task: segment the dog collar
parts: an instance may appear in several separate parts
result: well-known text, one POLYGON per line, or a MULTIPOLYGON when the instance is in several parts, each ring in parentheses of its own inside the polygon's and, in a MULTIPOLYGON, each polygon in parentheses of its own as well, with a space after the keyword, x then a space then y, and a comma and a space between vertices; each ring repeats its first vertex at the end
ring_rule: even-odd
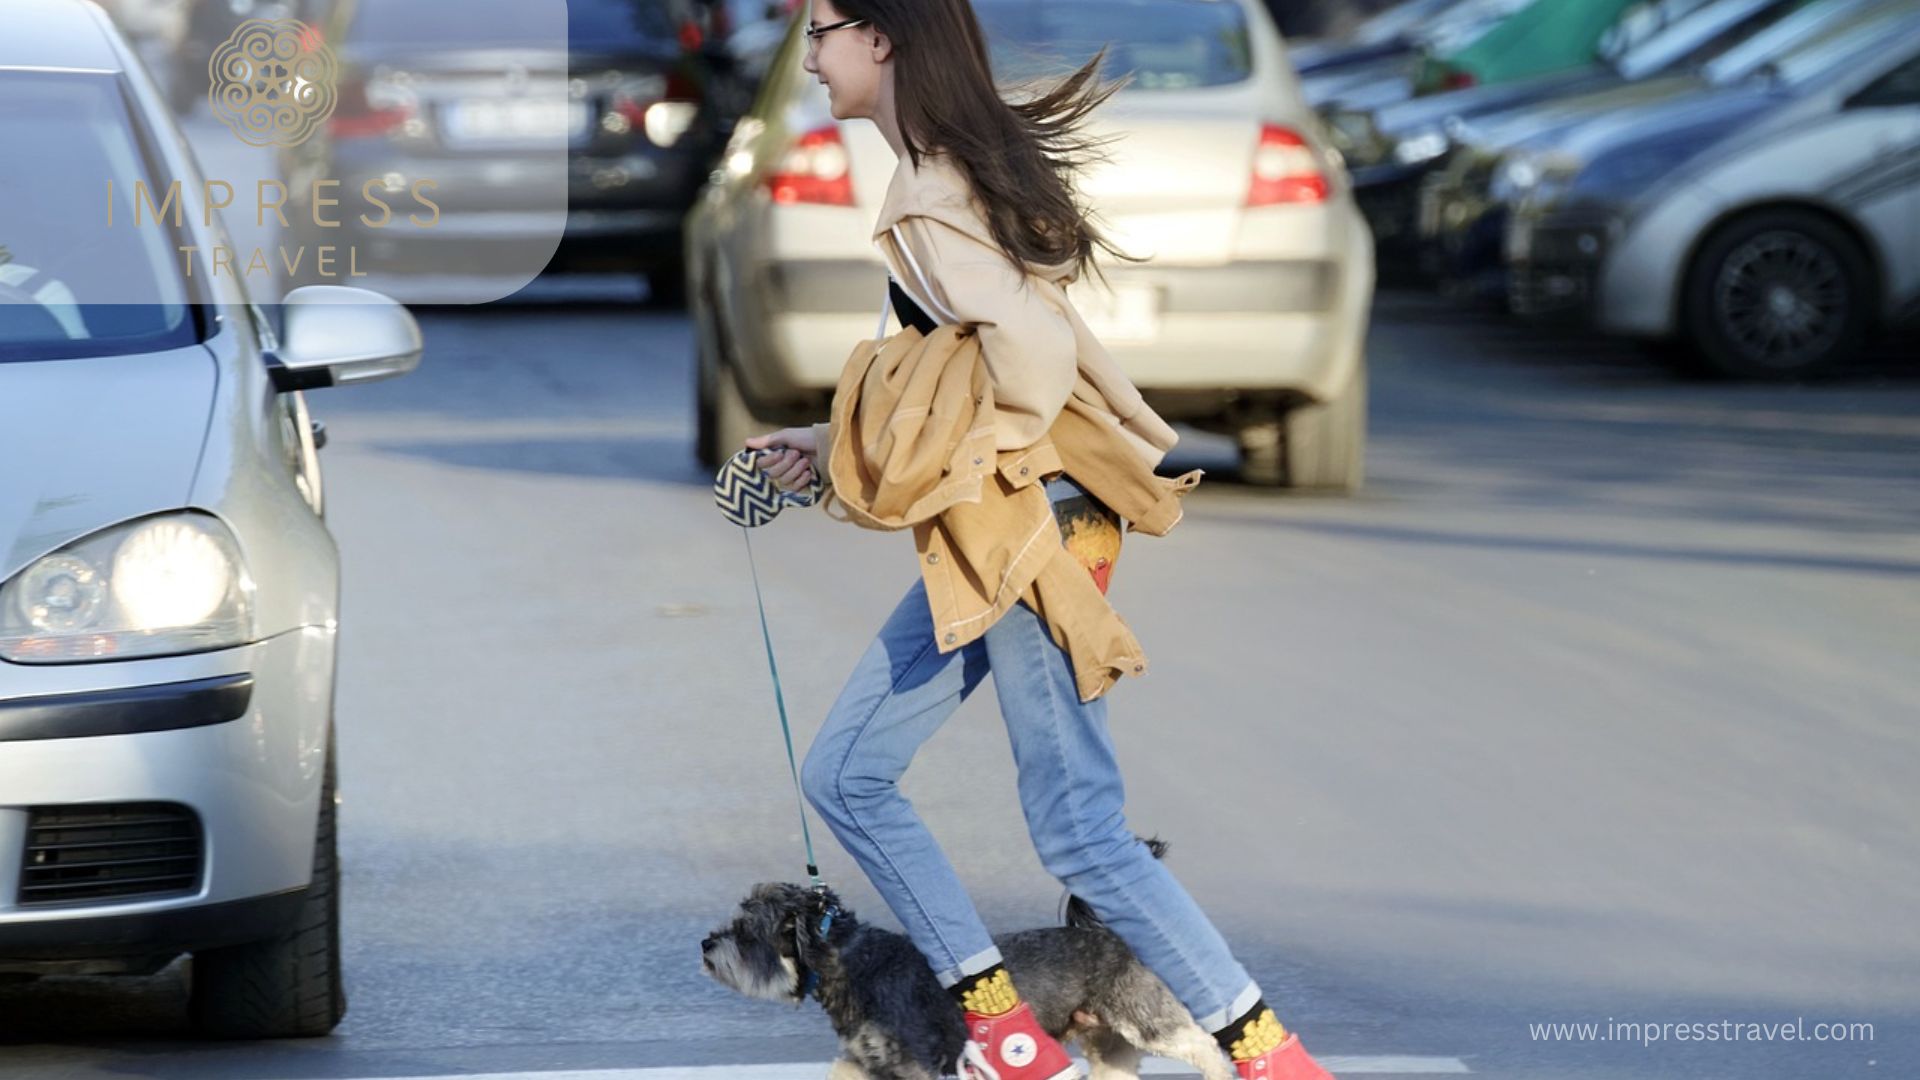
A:
MULTIPOLYGON (((804 1000, 816 991, 819 981, 818 973, 814 969, 802 967, 805 974, 799 993, 799 999, 804 1000)), ((829 903, 824 911, 818 933, 824 937, 840 911, 837 905, 829 903)))

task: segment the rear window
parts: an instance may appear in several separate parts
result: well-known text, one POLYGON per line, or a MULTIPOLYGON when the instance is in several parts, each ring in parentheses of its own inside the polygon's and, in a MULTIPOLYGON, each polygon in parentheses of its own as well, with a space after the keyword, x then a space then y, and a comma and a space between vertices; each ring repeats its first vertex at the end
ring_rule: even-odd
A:
POLYGON ((0 363, 158 351, 194 343, 200 336, 178 249, 191 242, 169 224, 157 227, 149 211, 144 226, 133 226, 136 181, 144 183, 154 205, 164 201, 167 183, 157 183, 150 157, 113 74, 0 71, 0 177, 0 288, 0 363), (108 180, 112 181, 113 226, 108 225, 108 180))
POLYGON ((1248 79, 1252 69, 1250 33, 1242 7, 1232 0, 975 0, 974 8, 986 34, 996 78, 1011 82, 1056 76, 1081 65, 1104 45, 1110 48, 1101 76, 1110 79, 1131 73, 1130 91, 1174 90, 1230 84, 1248 79))
MULTIPOLYGON (((524 4, 509 0, 402 0, 359 5, 346 37, 352 43, 428 47, 438 50, 471 46, 510 46, 552 40, 557 22, 550 1, 524 4)), ((669 0, 564 0, 570 47, 574 50, 650 46, 676 41, 676 24, 669 0)))

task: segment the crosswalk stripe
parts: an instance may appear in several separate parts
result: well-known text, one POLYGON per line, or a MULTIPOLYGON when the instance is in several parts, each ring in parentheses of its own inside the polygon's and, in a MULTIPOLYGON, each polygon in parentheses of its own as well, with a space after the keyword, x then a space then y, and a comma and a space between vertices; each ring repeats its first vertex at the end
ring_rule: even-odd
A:
MULTIPOLYGON (((450 1074, 435 1076, 409 1076, 403 1080, 723 1080, 823 1080, 829 1067, 829 1062, 739 1064, 552 1071, 450 1074)), ((1403 1055, 1315 1055, 1324 1068, 1338 1076, 1366 1074, 1406 1074, 1419 1075, 1464 1074, 1472 1072, 1458 1057, 1403 1055)), ((1188 1063, 1150 1056, 1143 1061, 1139 1070, 1142 1075, 1198 1075, 1188 1063)), ((1085 1067, 1085 1059, 1075 1058, 1085 1067)))

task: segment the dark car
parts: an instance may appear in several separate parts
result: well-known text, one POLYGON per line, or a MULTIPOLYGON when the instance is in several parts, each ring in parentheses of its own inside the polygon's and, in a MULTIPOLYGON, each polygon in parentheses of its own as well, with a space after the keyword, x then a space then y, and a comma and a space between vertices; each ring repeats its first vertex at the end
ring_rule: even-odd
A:
MULTIPOLYGON (((568 0, 563 48, 550 9, 498 0, 342 0, 325 27, 340 64, 339 103, 323 132, 283 153, 289 192, 288 220, 297 240, 359 250, 363 262, 383 273, 448 273, 524 263, 550 250, 549 271, 612 270, 646 273, 655 301, 678 304, 683 294, 681 225, 723 140, 734 95, 698 12, 688 0, 568 0), (406 202, 416 178, 431 177, 435 220, 431 229, 363 229, 357 215, 328 211, 342 226, 323 230, 313 224, 310 180, 321 177, 382 178, 385 192, 406 202), (553 156, 557 143, 566 151, 564 207, 555 188, 553 156)), ((311 264, 302 282, 336 283, 311 264)))

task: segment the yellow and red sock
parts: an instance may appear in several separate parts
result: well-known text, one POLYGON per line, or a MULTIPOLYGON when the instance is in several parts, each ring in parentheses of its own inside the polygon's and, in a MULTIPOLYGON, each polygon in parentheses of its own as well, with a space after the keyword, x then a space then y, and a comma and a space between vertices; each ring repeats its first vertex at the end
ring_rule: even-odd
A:
POLYGON ((1240 1018, 1214 1034, 1216 1039, 1234 1061, 1252 1060, 1280 1045, 1287 1037, 1287 1031, 1264 1001, 1260 1000, 1240 1018))
POLYGON ((1013 985, 1010 974, 1002 964, 997 964, 989 969, 964 978, 950 990, 966 1012, 987 1016, 1001 1015, 1019 1006, 1020 998, 1013 985))

